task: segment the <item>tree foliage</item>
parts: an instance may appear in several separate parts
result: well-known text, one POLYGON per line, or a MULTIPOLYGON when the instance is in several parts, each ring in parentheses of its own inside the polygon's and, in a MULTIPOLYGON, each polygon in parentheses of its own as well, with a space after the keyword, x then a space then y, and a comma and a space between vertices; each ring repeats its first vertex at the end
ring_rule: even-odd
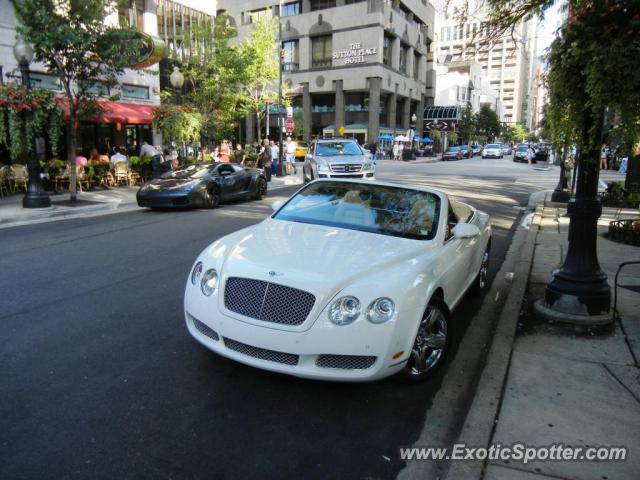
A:
MULTIPOLYGON (((105 19, 113 8, 112 0, 11 0, 19 23, 16 31, 34 46, 35 60, 43 63, 48 71, 59 78, 69 106, 70 124, 67 147, 69 161, 73 163, 76 155, 76 122, 84 115, 99 109, 96 101, 100 89, 95 87, 102 85, 109 87, 118 83, 118 75, 138 60, 144 48, 144 43, 139 33, 133 30, 105 24, 105 19)), ((75 169, 71 168, 71 197, 75 200, 75 169)))
POLYGON ((202 126, 205 136, 212 138, 228 135, 231 125, 240 115, 244 114, 243 87, 247 70, 246 59, 241 55, 239 46, 230 44, 230 40, 236 33, 226 13, 217 16, 213 25, 206 24, 194 27, 194 38, 186 41, 185 48, 187 55, 180 57, 181 70, 184 75, 188 93, 184 100, 202 115, 202 126))
POLYGON ((463 108, 461 114, 461 120, 459 125, 458 132, 462 142, 465 144, 469 144, 472 139, 475 135, 476 131, 476 118, 471 107, 472 106, 468 106, 463 108))
POLYGON ((482 136, 486 136, 488 140, 493 140, 500 134, 501 126, 497 113, 487 104, 482 104, 479 110, 475 116, 475 122, 477 133, 482 136))

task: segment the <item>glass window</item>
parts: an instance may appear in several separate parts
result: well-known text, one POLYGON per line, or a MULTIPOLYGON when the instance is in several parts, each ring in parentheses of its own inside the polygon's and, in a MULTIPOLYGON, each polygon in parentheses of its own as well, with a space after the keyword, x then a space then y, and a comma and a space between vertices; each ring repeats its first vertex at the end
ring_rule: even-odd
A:
POLYGON ((134 28, 144 32, 144 8, 145 4, 144 0, 126 0, 118 2, 118 15, 119 23, 121 26, 134 28))
POLYGON ((288 3, 283 5, 282 8, 280 15, 281 17, 285 17, 298 15, 300 14, 301 6, 301 2, 291 2, 293 3, 288 3))
POLYGON ((149 98, 149 88, 147 87, 123 84, 122 87, 122 96, 125 98, 143 99, 148 100, 149 98))
POLYGON ((299 69, 299 55, 298 40, 294 40, 292 41, 286 41, 282 43, 283 59, 283 71, 295 71, 299 69))
POLYGON ((417 80, 421 77, 419 75, 420 69, 420 65, 421 55, 417 53, 414 53, 413 70, 413 78, 417 80))
POLYGON ((332 64, 332 37, 331 35, 312 37, 312 68, 331 66, 332 64))
POLYGON ((434 238, 437 231, 440 212, 440 198, 429 192, 389 186, 342 182, 331 182, 323 181, 311 183, 287 202, 272 218, 279 220, 327 226, 419 240, 430 240, 434 238))
POLYGON ((268 8, 262 8, 264 9, 253 10, 255 11, 248 12, 248 16, 250 23, 254 23, 258 21, 258 19, 264 16, 268 18, 272 17, 272 9, 268 8))
POLYGON ((49 90, 58 91, 62 90, 59 77, 53 75, 41 73, 30 72, 30 86, 33 88, 44 88, 49 90))
POLYGON ((316 156, 354 156, 363 155, 363 151, 357 143, 352 141, 350 142, 323 142, 318 144, 316 152, 316 156))
POLYGON ((458 219, 462 222, 466 223, 471 219, 473 215, 473 211, 468 205, 455 201, 451 201, 451 207, 458 219))
POLYGON ((388 66, 392 66, 392 58, 393 42, 393 38, 385 34, 383 41, 383 63, 388 66))
POLYGON ((331 8, 336 6, 336 0, 310 0, 310 11, 313 11, 327 8, 331 8))
POLYGON ((409 49, 407 46, 401 44, 400 53, 399 68, 401 73, 406 74, 407 74, 407 60, 409 49))

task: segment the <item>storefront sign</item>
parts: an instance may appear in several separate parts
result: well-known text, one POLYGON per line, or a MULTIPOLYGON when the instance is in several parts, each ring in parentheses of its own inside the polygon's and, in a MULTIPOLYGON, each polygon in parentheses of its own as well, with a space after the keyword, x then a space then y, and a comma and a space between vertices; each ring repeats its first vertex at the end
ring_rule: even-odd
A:
POLYGON ((362 48, 361 43, 349 43, 349 49, 345 50, 338 51, 334 51, 332 56, 334 60, 345 59, 345 64, 365 63, 365 58, 368 56, 377 55, 377 47, 366 48, 362 48))

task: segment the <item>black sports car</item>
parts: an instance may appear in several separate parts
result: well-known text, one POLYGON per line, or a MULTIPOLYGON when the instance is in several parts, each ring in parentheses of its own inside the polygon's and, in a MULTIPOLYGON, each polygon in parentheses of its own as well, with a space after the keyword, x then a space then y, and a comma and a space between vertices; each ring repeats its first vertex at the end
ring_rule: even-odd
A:
POLYGON ((220 202, 245 197, 250 197, 257 200, 264 198, 267 191, 267 183, 263 169, 248 168, 232 163, 211 163, 190 165, 184 169, 165 173, 159 178, 150 181, 141 187, 137 194, 137 202, 140 207, 159 208, 182 207, 191 206, 209 208, 216 208, 220 202))

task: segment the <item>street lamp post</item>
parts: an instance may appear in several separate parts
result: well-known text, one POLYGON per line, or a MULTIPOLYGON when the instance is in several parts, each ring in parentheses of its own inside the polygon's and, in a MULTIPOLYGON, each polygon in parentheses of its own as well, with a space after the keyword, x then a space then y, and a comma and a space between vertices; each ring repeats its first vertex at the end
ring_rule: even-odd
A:
MULTIPOLYGON (((182 101, 181 95, 181 91, 184 83, 184 75, 180 71, 178 66, 173 66, 173 72, 170 74, 169 79, 170 83, 174 90, 175 94, 176 101, 176 105, 181 105, 182 101)), ((181 146, 182 162, 186 162, 186 147, 184 143, 181 146)))
MULTIPOLYGON (((40 166, 35 147, 32 155, 29 153, 27 147, 28 165, 28 174, 29 180, 27 190, 23 198, 23 208, 43 208, 51 206, 51 201, 49 195, 42 189, 40 166)), ((33 47, 19 36, 13 48, 13 54, 18 63, 21 73, 22 84, 27 90, 30 89, 30 78, 29 65, 33 58, 34 54, 33 47)), ((26 139, 26 120, 27 112, 23 110, 22 135, 26 139)))
POLYGON ((282 15, 283 1, 279 0, 278 23, 278 57, 279 75, 278 98, 278 115, 279 137, 278 156, 279 156, 277 176, 284 176, 283 159, 283 130, 282 107, 282 72, 283 68, 282 41, 282 26, 281 19, 282 15))

